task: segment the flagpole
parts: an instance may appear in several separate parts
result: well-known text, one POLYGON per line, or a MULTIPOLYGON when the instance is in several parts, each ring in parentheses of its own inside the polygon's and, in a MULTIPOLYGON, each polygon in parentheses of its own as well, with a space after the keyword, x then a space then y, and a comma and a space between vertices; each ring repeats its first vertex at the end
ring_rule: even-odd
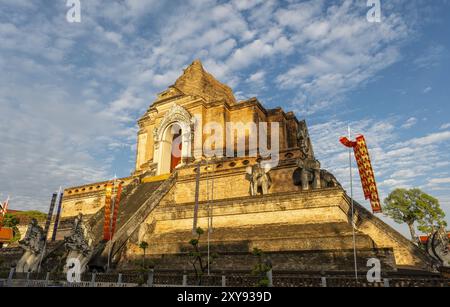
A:
MULTIPOLYGON (((353 188, 353 178, 351 152, 351 148, 349 148, 349 168, 350 178, 351 210, 351 219, 352 227, 353 241, 354 263, 355 276, 356 284, 358 281, 358 273, 357 262, 356 241, 355 225, 354 220, 354 209, 353 188)), ((349 124, 348 129, 348 136, 351 141, 351 129, 349 124)))

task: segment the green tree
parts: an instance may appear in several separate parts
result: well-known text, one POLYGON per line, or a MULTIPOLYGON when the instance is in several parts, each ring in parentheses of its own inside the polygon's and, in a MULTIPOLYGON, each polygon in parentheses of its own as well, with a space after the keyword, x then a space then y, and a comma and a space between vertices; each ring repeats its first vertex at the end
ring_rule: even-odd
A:
POLYGON ((270 282, 269 283, 268 273, 272 268, 271 264, 267 261, 264 261, 265 255, 263 251, 257 248, 253 248, 253 255, 257 257, 259 261, 255 265, 252 271, 252 275, 256 276, 259 278, 256 286, 261 287, 268 287, 270 282))
POLYGON ((408 190, 404 189, 395 189, 385 200, 384 213, 398 223, 406 223, 409 228, 412 240, 418 243, 418 238, 415 229, 415 223, 420 225, 420 230, 427 233, 437 225, 444 223, 444 214, 440 208, 439 202, 419 189, 412 189, 408 190))
POLYGON ((196 233, 197 237, 190 240, 189 243, 193 248, 194 250, 189 253, 190 258, 190 262, 194 269, 197 281, 197 285, 201 285, 203 274, 207 271, 208 267, 208 261, 210 267, 213 262, 219 256, 215 253, 211 254, 209 259, 205 260, 203 259, 203 255, 200 249, 199 245, 201 236, 204 234, 204 230, 200 227, 196 229, 196 233))
POLYGON ((145 269, 145 265, 146 251, 149 245, 147 242, 143 241, 139 244, 139 248, 143 250, 143 251, 142 268, 145 269))
POLYGON ((442 227, 446 227, 447 225, 445 218, 445 214, 440 205, 437 199, 427 194, 423 193, 422 194, 419 200, 420 204, 424 211, 424 215, 422 219, 418 221, 419 226, 418 230, 425 234, 430 235, 434 234, 437 231, 442 227))

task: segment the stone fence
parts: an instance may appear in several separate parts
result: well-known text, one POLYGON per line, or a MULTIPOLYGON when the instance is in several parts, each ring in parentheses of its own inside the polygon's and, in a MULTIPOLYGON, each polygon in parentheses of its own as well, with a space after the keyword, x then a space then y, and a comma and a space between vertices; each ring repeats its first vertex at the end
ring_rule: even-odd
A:
MULTIPOLYGON (((16 273, 13 268, 10 272, 0 272, 0 287, 199 287, 256 287, 260 279, 259 277, 247 274, 234 274, 220 275, 216 274, 203 276, 200 285, 195 275, 189 274, 184 275, 164 272, 155 272, 151 270, 147 273, 119 274, 83 274, 78 282, 71 283, 67 281, 67 276, 63 274, 43 273, 16 273)), ((450 286, 450 280, 441 278, 407 277, 400 277, 384 278, 379 282, 371 283, 362 278, 356 281, 354 277, 344 276, 304 276, 268 274, 269 286, 278 287, 446 287, 450 286)))

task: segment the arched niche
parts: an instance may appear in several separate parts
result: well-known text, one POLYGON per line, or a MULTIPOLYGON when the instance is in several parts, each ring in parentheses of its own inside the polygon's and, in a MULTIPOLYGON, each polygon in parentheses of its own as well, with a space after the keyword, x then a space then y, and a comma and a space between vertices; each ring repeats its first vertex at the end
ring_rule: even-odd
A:
POLYGON ((180 163, 178 166, 184 165, 185 161, 192 156, 191 147, 193 128, 193 119, 189 112, 179 105, 174 105, 170 111, 165 116, 158 128, 154 130, 155 146, 155 160, 158 164, 157 171, 157 175, 167 174, 172 172, 174 168, 173 161, 173 155, 174 149, 179 144, 181 148, 181 157, 179 157, 180 163), (177 144, 174 145, 174 141, 178 140, 177 144))

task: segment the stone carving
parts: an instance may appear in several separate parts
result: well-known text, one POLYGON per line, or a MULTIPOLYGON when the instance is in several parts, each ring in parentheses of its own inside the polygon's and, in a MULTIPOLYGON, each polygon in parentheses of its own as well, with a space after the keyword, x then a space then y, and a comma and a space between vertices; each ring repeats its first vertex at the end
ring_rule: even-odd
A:
POLYGON ((91 251, 90 244, 90 240, 88 236, 88 230, 85 226, 83 220, 83 215, 80 213, 75 219, 72 228, 71 235, 64 238, 66 250, 69 251, 75 251, 80 253, 84 256, 88 256, 91 251))
POLYGON ((33 254, 37 255, 41 253, 45 244, 44 239, 44 231, 42 227, 38 225, 37 220, 33 218, 30 223, 27 230, 26 234, 23 240, 19 242, 20 246, 26 251, 30 252, 33 254))
POLYGON ((323 188, 337 187, 341 187, 341 185, 338 181, 335 176, 326 170, 320 170, 321 186, 323 188))
POLYGON ((341 187, 341 184, 337 180, 334 175, 326 170, 321 169, 320 161, 315 160, 299 159, 297 162, 298 169, 294 172, 293 176, 294 184, 298 186, 301 186, 303 191, 306 191, 312 189, 328 188, 335 187, 341 187))
POLYGON ((450 267, 450 249, 449 251, 450 242, 444 225, 437 231, 431 235, 427 243, 426 249, 428 253, 436 262, 438 267, 450 267))
POLYGON ((153 130, 153 137, 154 141, 158 141, 158 135, 159 133, 158 128, 155 127, 153 130))
POLYGON ((248 178, 250 182, 250 190, 251 196, 258 196, 258 190, 261 189, 262 195, 267 195, 269 190, 272 183, 270 177, 268 173, 270 171, 270 167, 263 167, 259 161, 258 164, 253 165, 252 167, 248 167, 247 170, 248 178))
POLYGON ((80 264, 80 273, 84 273, 86 271, 87 265, 92 255, 93 251, 93 240, 91 237, 92 232, 90 228, 84 220, 81 212, 75 219, 73 223, 72 229, 70 235, 64 238, 64 242, 65 248, 68 253, 67 258, 67 264, 65 268, 65 272, 69 268, 71 263, 73 263, 74 259, 78 260, 80 264))
POLYGON ((45 236, 43 228, 38 225, 37 219, 32 219, 29 225, 25 236, 23 240, 19 242, 20 246, 25 252, 17 264, 17 272, 23 273, 26 272, 33 272, 37 270, 39 263, 42 258, 44 252, 45 240, 45 236))
POLYGON ((304 191, 308 190, 312 187, 313 189, 317 189, 321 188, 320 171, 320 162, 316 160, 309 160, 299 159, 297 163, 298 169, 294 174, 294 184, 301 186, 304 191))
POLYGON ((165 115, 161 123, 158 128, 155 128, 154 135, 156 134, 156 141, 161 141, 163 138, 163 133, 165 132, 165 128, 175 122, 179 123, 184 133, 191 133, 190 129, 192 122, 192 117, 188 111, 184 108, 176 104, 165 114, 165 115))
POLYGON ((182 154, 181 165, 183 165, 190 161, 189 159, 192 155, 191 144, 193 143, 194 133, 195 120, 187 110, 181 106, 175 104, 165 115, 158 128, 154 132, 154 136, 156 136, 155 143, 155 156, 156 158, 154 162, 158 164, 158 168, 157 173, 161 172, 160 168, 162 159, 165 158, 162 156, 168 154, 167 152, 163 153, 163 146, 161 145, 164 141, 165 136, 167 129, 171 126, 176 123, 181 129, 182 133, 182 154))
POLYGON ((297 135, 297 139, 298 145, 301 151, 305 158, 309 156, 311 150, 310 149, 310 143, 309 136, 307 131, 306 124, 305 122, 301 122, 298 128, 297 135))

